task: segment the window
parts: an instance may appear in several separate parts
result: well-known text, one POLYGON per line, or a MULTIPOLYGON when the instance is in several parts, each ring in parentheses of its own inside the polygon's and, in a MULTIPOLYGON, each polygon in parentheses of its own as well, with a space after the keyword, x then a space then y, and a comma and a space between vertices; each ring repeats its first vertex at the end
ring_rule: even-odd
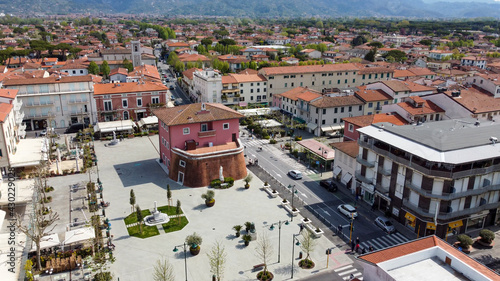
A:
POLYGON ((112 102, 110 101, 104 101, 104 110, 107 111, 111 111, 112 109, 112 102))
POLYGON ((85 72, 82 70, 80 70, 80 74, 83 74, 85 72))
POLYGON ((187 135, 190 134, 190 128, 183 128, 183 135, 187 135))
POLYGON ((312 80, 312 86, 316 85, 315 84, 314 80, 313 82, 312 80))
POLYGON ((264 94, 262 97, 263 100, 266 100, 267 98, 266 94, 265 96, 264 94))
POLYGON ((260 86, 260 83, 258 81, 257 86, 260 86))
POLYGON ((73 69, 72 74, 76 74, 76 71, 74 70, 73 69))
POLYGON ((372 74, 369 74, 369 77, 367 78, 371 79, 372 78, 372 74))
POLYGON ((334 113, 338 113, 338 108, 334 108, 334 113))
POLYGON ((345 112, 344 111, 344 107, 341 107, 341 113, 345 112))
POLYGON ((346 78, 344 83, 347 84, 348 82, 348 80, 346 78))
POLYGON ((348 112, 352 112, 352 106, 349 106, 348 108, 348 112))
POLYGON ((319 109, 317 107, 316 109, 316 114, 320 113, 319 112, 319 109))
POLYGON ((397 97, 395 100, 394 98, 394 103, 397 103, 398 101, 397 97))
POLYGON ((274 78, 274 76, 269 76, 269 80, 275 79, 274 78))
POLYGON ((373 103, 371 102, 369 103, 368 104, 368 108, 372 108, 373 107, 373 103))
POLYGON ((123 108, 127 108, 128 106, 128 100, 126 99, 124 99, 123 98, 122 103, 123 108))
POLYGON ((365 74, 363 74, 362 77, 363 80, 365 80, 365 74))
POLYGON ((362 111, 362 106, 361 104, 358 108, 359 111, 362 111))
POLYGON ((253 101, 254 96, 252 96, 251 95, 250 100, 253 101))
POLYGON ((251 85, 253 88, 254 84, 255 83, 251 83, 250 87, 251 85))
POLYGON ((322 81, 322 84, 325 85, 325 81, 322 81))
POLYGON ((323 112, 321 113, 326 114, 326 109, 323 109, 323 112))
POLYGON ((288 79, 289 77, 290 76, 286 75, 285 74, 284 79, 288 79))
POLYGON ((129 115, 128 111, 124 111, 123 114, 123 118, 124 120, 128 120, 129 119, 129 115))
POLYGON ((250 93, 253 93, 254 92, 253 89, 250 89, 250 93))
POLYGON ((159 98, 160 97, 152 97, 152 104, 159 104, 160 103, 159 98))
POLYGON ((263 92, 267 92, 267 89, 265 88, 264 87, 263 92))
POLYGON ((229 128, 229 123, 223 123, 223 130, 228 130, 229 128))
POLYGON ((337 84, 340 84, 340 80, 341 82, 340 78, 337 82, 337 84))
POLYGON ((287 87, 287 83, 285 83, 284 85, 285 89, 287 87))
POLYGON ((338 123, 337 122, 337 118, 334 118, 333 121, 334 124, 338 123))
POLYGON ((186 166, 186 162, 182 160, 179 161, 179 166, 184 167, 186 166))
POLYGON ((272 84, 270 84, 269 87, 272 88, 272 84))
POLYGON ((353 79, 352 82, 353 83, 355 83, 355 80, 357 79, 353 79))
POLYGON ((375 79, 379 78, 378 77, 378 74, 375 74, 375 79))
POLYGON ((291 86, 292 87, 294 87, 294 83, 292 81, 291 86))
POLYGON ((240 91, 240 94, 243 94, 244 92, 242 88, 240 91))
MULTIPOLYGON (((257 93, 261 92, 260 91, 260 88, 257 88, 257 93)), ((293 82, 292 85, 293 87, 293 82)))
POLYGON ((201 125, 201 132, 209 131, 208 130, 208 124, 204 123, 202 124, 201 125))
POLYGON ((142 98, 137 98, 137 106, 140 106, 138 107, 142 106, 142 98))
POLYGON ((379 77, 383 78, 384 77, 384 73, 381 73, 381 76, 379 77))
POLYGON ((354 128, 353 124, 349 124, 348 129, 349 132, 353 132, 354 128))
POLYGON ((322 124, 324 125, 326 120, 322 120, 322 124))

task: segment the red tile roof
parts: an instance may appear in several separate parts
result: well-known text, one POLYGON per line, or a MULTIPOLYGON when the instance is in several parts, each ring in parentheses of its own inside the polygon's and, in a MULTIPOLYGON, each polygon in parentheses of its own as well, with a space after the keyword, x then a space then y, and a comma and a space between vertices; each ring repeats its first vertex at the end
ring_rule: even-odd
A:
POLYGON ((318 98, 322 96, 321 93, 315 90, 307 88, 302 87, 298 87, 293 89, 292 89, 281 94, 280 93, 281 96, 295 101, 299 99, 299 98, 305 101, 310 101, 314 99, 318 98))
POLYGON ((16 89, 0 89, 0 97, 6 98, 13 99, 17 96, 18 90, 16 89))
POLYGON ((98 84, 94 85, 94 95, 96 96, 100 95, 104 95, 124 93, 136 93, 156 91, 165 91, 169 89, 161 83, 152 82, 148 81, 144 81, 142 82, 116 83, 98 84))
POLYGON ((0 122, 4 122, 9 113, 12 111, 13 106, 12 104, 4 103, 0 103, 0 122))
POLYGON ((354 157, 358 156, 359 150, 359 146, 357 142, 358 141, 343 141, 345 142, 332 143, 328 144, 333 148, 336 149, 354 158, 354 157))
POLYGON ((294 66, 274 67, 270 67, 263 68, 259 71, 265 75, 274 75, 287 74, 310 73, 326 72, 349 71, 358 71, 359 67, 354 64, 350 63, 344 64, 334 64, 316 65, 294 66))
POLYGON ((169 126, 185 124, 189 124, 213 121, 217 120, 238 119, 243 117, 244 115, 221 104, 213 103, 205 103, 206 111, 201 111, 201 103, 193 103, 195 104, 190 104, 178 106, 170 108, 165 108, 154 110, 153 112, 158 118, 160 120, 169 126))
POLYGON ((364 115, 360 116, 341 118, 345 121, 359 127, 365 127, 374 124, 384 122, 391 123, 399 126, 408 124, 408 122, 397 113, 379 113, 381 114, 364 115))

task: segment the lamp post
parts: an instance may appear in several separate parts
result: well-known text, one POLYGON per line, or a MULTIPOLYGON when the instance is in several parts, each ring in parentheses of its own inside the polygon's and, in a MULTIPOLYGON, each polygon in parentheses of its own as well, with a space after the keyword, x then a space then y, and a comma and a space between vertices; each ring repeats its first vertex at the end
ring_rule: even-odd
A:
MULTIPOLYGON (((291 201, 291 207, 292 212, 293 212, 295 208, 294 207, 294 194, 297 193, 297 190, 295 190, 295 185, 289 185, 288 188, 291 189, 292 196, 291 201)), ((293 213, 291 216, 291 221, 293 221, 293 213)))
POLYGON ((271 224, 270 229, 271 230, 275 229, 274 228, 274 225, 277 224, 278 226, 279 231, 279 235, 278 252, 278 263, 280 263, 280 247, 281 231, 281 227, 283 223, 286 225, 290 224, 289 223, 287 219, 286 221, 281 221, 281 220, 277 223, 275 223, 271 224))
MULTIPOLYGON (((186 247, 186 243, 183 244, 184 249, 184 253, 185 267, 185 275, 186 281, 188 280, 187 277, 187 258, 186 247)), ((176 245, 173 250, 173 252, 177 252, 178 250, 176 245)), ((180 244, 179 246, 181 246, 180 244)))
POLYGON ((294 251, 295 245, 300 246, 300 243, 298 239, 296 238, 300 233, 298 234, 293 234, 292 245, 292 260, 291 275, 291 279, 293 279, 294 267, 294 251))
POLYGON ((353 225, 354 219, 353 214, 351 214, 351 218, 350 231, 350 239, 349 241, 351 244, 352 240, 353 225))
MULTIPOLYGON (((326 160, 324 156, 324 153, 328 151, 324 151, 322 147, 319 148, 319 149, 321 152, 321 157, 323 161, 323 166, 326 166, 326 160)), ((320 167, 320 172, 321 174, 320 173, 321 177, 324 169, 324 167, 320 167)))

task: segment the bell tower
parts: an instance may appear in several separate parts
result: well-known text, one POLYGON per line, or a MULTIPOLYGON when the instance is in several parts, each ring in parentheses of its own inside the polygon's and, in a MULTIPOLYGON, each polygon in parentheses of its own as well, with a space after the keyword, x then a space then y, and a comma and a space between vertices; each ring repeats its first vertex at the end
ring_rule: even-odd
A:
POLYGON ((134 68, 138 66, 142 65, 141 52, 142 54, 140 42, 138 41, 131 41, 132 55, 132 61, 134 68))

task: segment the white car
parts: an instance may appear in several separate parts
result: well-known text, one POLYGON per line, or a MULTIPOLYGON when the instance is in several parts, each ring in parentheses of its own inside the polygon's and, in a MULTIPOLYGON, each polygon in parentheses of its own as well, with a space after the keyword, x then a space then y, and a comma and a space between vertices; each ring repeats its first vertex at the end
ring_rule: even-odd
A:
POLYGON ((386 232, 390 234, 395 232, 395 228, 391 221, 388 218, 380 216, 381 217, 377 217, 375 220, 376 225, 386 232))
POLYGON ((342 204, 337 207, 337 209, 338 211, 349 218, 356 218, 358 215, 356 208, 348 204, 342 204))
POLYGON ((290 170, 288 173, 288 175, 294 179, 302 179, 302 173, 300 171, 296 170, 290 170))

